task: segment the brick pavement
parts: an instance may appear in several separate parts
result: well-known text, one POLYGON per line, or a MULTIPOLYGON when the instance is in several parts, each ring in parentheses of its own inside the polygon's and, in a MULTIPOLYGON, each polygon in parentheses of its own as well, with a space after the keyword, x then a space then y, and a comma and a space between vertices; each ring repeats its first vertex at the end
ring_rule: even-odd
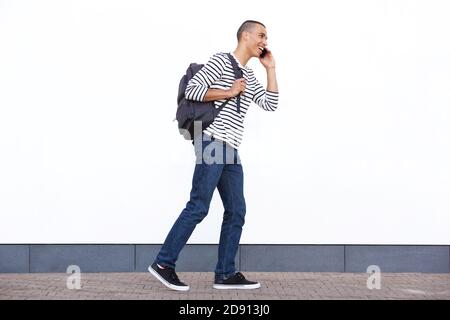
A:
POLYGON ((254 300, 265 299, 269 300, 312 299, 441 299, 450 300, 450 274, 387 273, 381 274, 381 289, 368 289, 366 284, 369 274, 344 273, 310 273, 288 272, 244 272, 247 278, 261 281, 261 288, 256 290, 217 290, 212 288, 213 273, 199 272, 179 272, 180 279, 190 285, 191 289, 187 292, 178 292, 169 290, 152 277, 149 273, 81 273, 81 290, 69 290, 66 285, 68 274, 0 274, 0 300, 17 299, 152 299, 223 300, 254 300))

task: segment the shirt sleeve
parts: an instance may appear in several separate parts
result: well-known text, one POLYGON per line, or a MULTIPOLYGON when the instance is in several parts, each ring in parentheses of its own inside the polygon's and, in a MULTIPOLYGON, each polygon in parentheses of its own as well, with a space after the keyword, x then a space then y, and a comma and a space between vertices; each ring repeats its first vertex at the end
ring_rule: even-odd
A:
POLYGON ((259 82, 259 81, 255 79, 256 80, 255 87, 255 92, 252 100, 264 110, 267 111, 274 111, 277 109, 278 105, 278 101, 279 93, 266 90, 263 87, 259 82))
POLYGON ((214 54, 210 59, 204 66, 202 69, 200 69, 188 83, 185 91, 185 95, 186 99, 197 101, 203 101, 206 94, 210 86, 215 82, 222 77, 225 67, 224 61, 222 59, 219 54, 214 54))

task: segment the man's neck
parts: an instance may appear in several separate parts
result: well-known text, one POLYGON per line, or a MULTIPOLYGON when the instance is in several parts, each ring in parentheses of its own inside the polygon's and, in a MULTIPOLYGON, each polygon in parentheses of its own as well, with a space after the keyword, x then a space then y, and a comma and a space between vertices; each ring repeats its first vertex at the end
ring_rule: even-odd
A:
POLYGON ((238 46, 233 53, 239 61, 241 65, 245 67, 248 61, 250 60, 251 56, 244 48, 238 46))

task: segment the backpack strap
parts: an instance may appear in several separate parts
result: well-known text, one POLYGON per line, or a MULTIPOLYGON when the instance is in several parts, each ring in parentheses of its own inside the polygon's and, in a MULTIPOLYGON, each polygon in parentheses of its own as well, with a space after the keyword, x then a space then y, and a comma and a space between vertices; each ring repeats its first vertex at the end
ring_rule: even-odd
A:
MULTIPOLYGON (((236 61, 233 56, 229 53, 226 53, 232 65, 236 80, 243 77, 243 74, 242 69, 240 69, 236 61)), ((217 115, 223 108, 232 98, 227 98, 218 108, 217 115)), ((237 98, 237 112, 240 113, 240 95, 239 95, 235 98, 237 98)))
MULTIPOLYGON (((235 77, 236 80, 242 78, 243 76, 243 72, 241 68, 239 67, 237 62, 233 56, 230 53, 226 53, 228 57, 229 58, 234 71, 235 77)), ((240 113, 240 95, 237 95, 237 112, 240 113)))

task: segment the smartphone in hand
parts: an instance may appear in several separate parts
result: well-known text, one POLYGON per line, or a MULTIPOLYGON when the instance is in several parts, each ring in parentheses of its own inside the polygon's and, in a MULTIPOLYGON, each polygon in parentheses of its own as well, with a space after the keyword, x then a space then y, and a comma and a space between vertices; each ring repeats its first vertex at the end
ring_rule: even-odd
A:
POLYGON ((265 47, 260 55, 260 58, 264 58, 264 57, 267 53, 267 49, 265 47))

